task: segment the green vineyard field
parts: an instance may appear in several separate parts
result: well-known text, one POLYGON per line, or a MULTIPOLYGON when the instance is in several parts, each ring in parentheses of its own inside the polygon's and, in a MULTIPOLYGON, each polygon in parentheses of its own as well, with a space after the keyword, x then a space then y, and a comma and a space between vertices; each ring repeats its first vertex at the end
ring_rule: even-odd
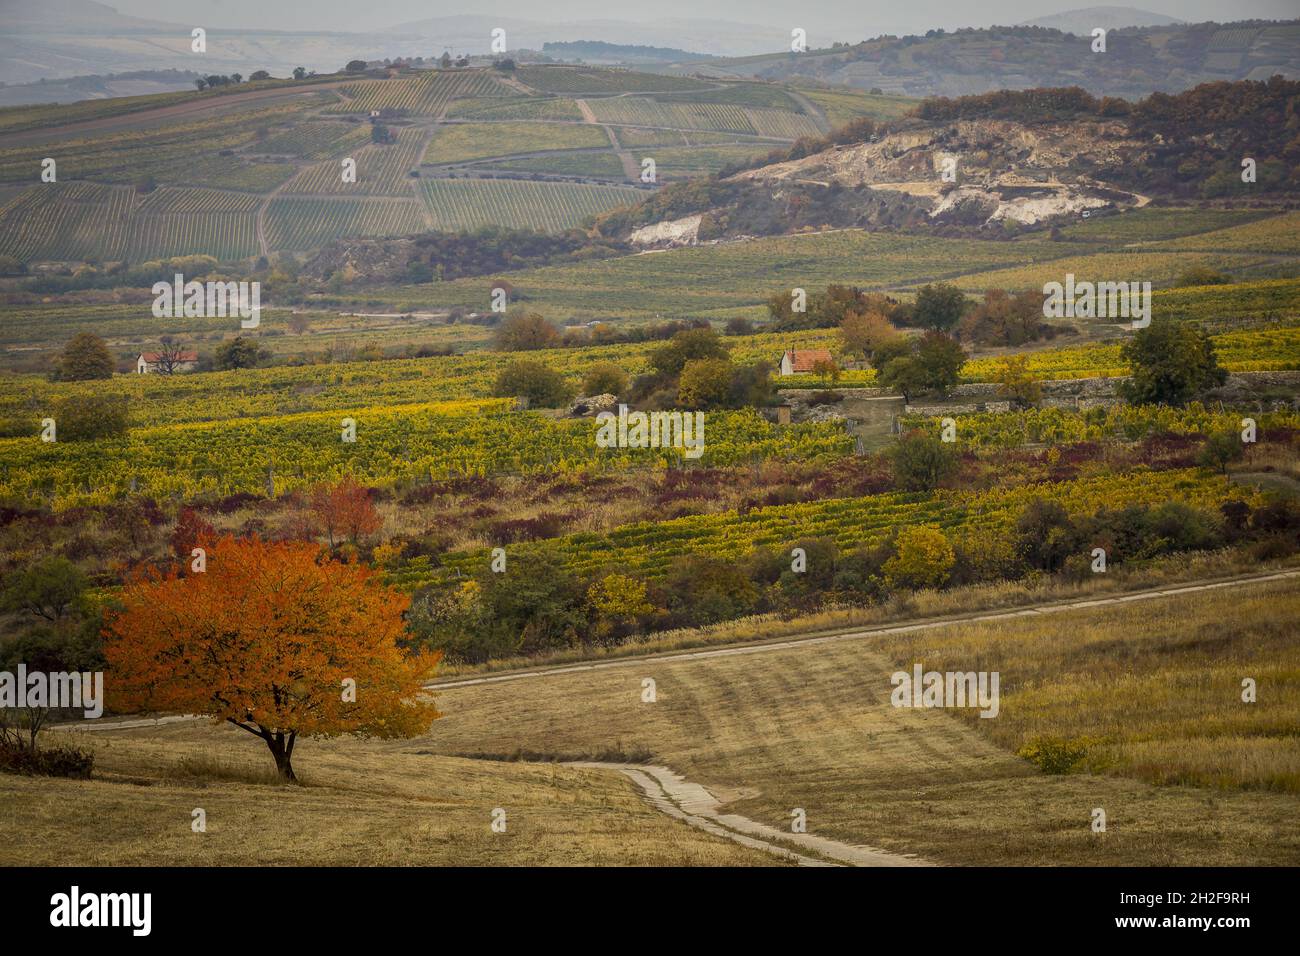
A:
POLYGON ((576 67, 549 67, 524 66, 515 71, 516 78, 527 86, 543 92, 565 94, 588 94, 634 92, 668 92, 694 90, 707 88, 707 84, 690 78, 647 74, 611 69, 576 67))
POLYGON ((573 99, 569 98, 536 96, 503 100, 499 98, 473 98, 455 101, 446 112, 446 117, 451 119, 508 120, 566 120, 581 121, 584 117, 573 99))
POLYGON ((351 236, 400 236, 423 231, 425 227, 423 212, 416 199, 378 198, 311 198, 277 197, 269 202, 267 214, 267 238, 270 248, 288 250, 310 250, 340 237, 351 236))
POLYGON ((410 196, 409 173, 418 166, 428 132, 419 128, 396 129, 397 142, 386 144, 366 143, 350 156, 355 162, 356 182, 343 182, 343 159, 335 159, 310 166, 295 177, 283 190, 283 194, 336 194, 342 196, 374 195, 397 196, 410 196))
POLYGON ((496 122, 489 124, 468 124, 446 125, 438 128, 424 154, 422 162, 428 164, 445 164, 536 151, 602 147, 609 147, 609 139, 600 127, 574 123, 565 125, 521 122, 496 122))
POLYGON ((328 108, 326 113, 369 113, 373 111, 392 110, 420 116, 439 116, 453 99, 516 96, 520 94, 484 70, 448 71, 435 70, 410 78, 364 81, 342 88, 347 99, 328 108))
MULTIPOLYGON (((694 554, 736 561, 763 547, 787 548, 804 538, 831 537, 841 549, 881 543, 896 528, 932 523, 955 537, 968 533, 1008 533, 1025 504, 1035 497, 1057 500, 1074 514, 1135 504, 1155 505, 1170 501, 1213 507, 1230 498, 1251 498, 1251 494, 1228 483, 1224 478, 1197 470, 1171 470, 1160 472, 1149 471, 979 492, 893 493, 760 508, 741 514, 734 512, 689 516, 666 521, 628 524, 604 533, 580 533, 541 541, 513 544, 507 550, 515 555, 542 552, 555 555, 573 570, 584 574, 615 566, 622 572, 661 578, 677 557, 694 554)), ((417 559, 390 575, 392 583, 407 589, 478 573, 489 561, 487 548, 446 554, 440 568, 430 568, 426 559, 417 559)))
POLYGON ((211 255, 223 260, 234 260, 256 255, 258 250, 256 231, 257 210, 262 200, 256 195, 195 188, 162 187, 148 196, 131 219, 127 258, 137 261, 191 254, 211 255))
POLYGON ((121 257, 126 244, 135 197, 133 189, 78 182, 41 184, 24 191, 0 209, 0 254, 13 256, 23 262, 34 259, 63 260, 121 257))
POLYGON ((794 139, 800 136, 816 136, 820 132, 816 125, 806 116, 781 110, 748 107, 724 103, 663 103, 648 98, 619 97, 607 99, 592 99, 588 104, 599 122, 617 125, 682 128, 753 134, 771 138, 794 139))
POLYGON ((554 232, 573 227, 596 213, 635 202, 644 194, 640 191, 629 187, 564 183, 545 183, 517 180, 425 180, 421 186, 436 229, 450 231, 473 229, 492 224, 554 232))

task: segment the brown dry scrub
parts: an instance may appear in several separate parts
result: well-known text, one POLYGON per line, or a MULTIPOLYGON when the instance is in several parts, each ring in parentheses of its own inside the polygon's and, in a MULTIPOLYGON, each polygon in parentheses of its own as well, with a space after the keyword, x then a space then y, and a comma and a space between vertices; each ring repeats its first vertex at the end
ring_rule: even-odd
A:
POLYGON ((1294 633, 1300 617, 1300 583, 1292 580, 1185 596, 1175 601, 1150 601, 1098 609, 1063 620, 974 623, 968 626, 881 636, 875 643, 893 662, 908 667, 921 661, 927 670, 984 670, 1000 672, 1002 709, 998 719, 981 719, 967 711, 956 712, 1000 746, 1015 752, 1039 738, 1078 743, 1084 765, 1161 784, 1188 784, 1225 790, 1258 789, 1300 794, 1300 644, 1294 633), (1242 683, 1248 677, 1257 683, 1258 702, 1244 704, 1242 683))

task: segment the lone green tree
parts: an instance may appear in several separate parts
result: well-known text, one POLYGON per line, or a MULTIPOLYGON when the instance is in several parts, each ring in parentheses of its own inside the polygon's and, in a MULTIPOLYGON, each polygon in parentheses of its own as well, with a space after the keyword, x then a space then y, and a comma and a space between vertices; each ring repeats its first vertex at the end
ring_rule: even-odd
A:
POLYGON ((242 336, 238 336, 220 345, 216 350, 214 360, 215 367, 219 370, 226 370, 250 368, 256 367, 263 358, 263 352, 255 341, 242 336))
POLYGON ((960 289, 948 283, 926 284, 917 293, 914 310, 914 324, 939 331, 948 331, 955 327, 964 314, 967 304, 967 299, 960 289))
POLYGON ((1205 391, 1223 384, 1227 381, 1227 372, 1219 366, 1212 341, 1199 326, 1162 317, 1139 331, 1121 347, 1121 355, 1132 370, 1131 378, 1120 386, 1121 396, 1132 403, 1183 405, 1205 391))
POLYGON ((115 362, 104 340, 98 336, 88 332, 81 332, 70 339, 60 355, 58 365, 58 378, 67 381, 78 381, 111 378, 115 370, 115 362))
POLYGON ((534 407, 555 407, 563 405, 573 397, 573 390, 562 374, 542 363, 534 360, 521 359, 512 361, 499 373, 492 390, 493 396, 524 398, 534 407))

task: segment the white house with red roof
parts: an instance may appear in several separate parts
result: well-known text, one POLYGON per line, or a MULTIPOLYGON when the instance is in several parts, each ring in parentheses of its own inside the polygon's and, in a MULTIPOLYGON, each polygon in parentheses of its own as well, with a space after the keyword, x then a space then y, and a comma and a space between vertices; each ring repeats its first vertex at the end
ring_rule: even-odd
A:
POLYGON ((169 352, 142 352, 137 356, 136 370, 138 374, 187 372, 196 368, 198 363, 198 351, 181 351, 169 352))
POLYGON ((779 367, 779 375, 784 376, 799 374, 812 373, 819 363, 833 363, 833 358, 830 351, 826 349, 806 349, 804 350, 787 350, 782 356, 779 367))

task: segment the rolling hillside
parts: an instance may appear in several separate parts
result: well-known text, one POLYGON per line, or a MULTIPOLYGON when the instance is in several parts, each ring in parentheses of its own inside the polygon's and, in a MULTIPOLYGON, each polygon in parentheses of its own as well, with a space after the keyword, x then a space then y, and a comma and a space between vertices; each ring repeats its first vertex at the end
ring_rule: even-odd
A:
POLYGON ((1051 20, 1051 26, 997 26, 984 29, 936 30, 922 36, 880 37, 850 46, 739 58, 686 61, 674 69, 720 77, 753 77, 778 81, 812 81, 911 96, 960 96, 997 90, 1079 85, 1095 95, 1137 97, 1160 91, 1173 93, 1214 80, 1266 79, 1277 73, 1294 79, 1300 72, 1300 21, 1181 24, 1126 28, 1109 31, 1105 53, 1093 53, 1091 28, 1107 26, 1108 17, 1099 14, 1081 34, 1062 31, 1077 24, 1074 20, 1051 20))
POLYGON ((0 130, 10 130, 0 150, 0 253, 24 263, 132 260, 199 253, 233 261, 282 251, 309 252, 334 240, 495 226, 553 231, 573 228, 594 214, 635 203, 665 183, 715 171, 824 132, 846 116, 888 116, 899 104, 847 93, 822 103, 772 84, 694 80, 591 67, 529 66, 512 73, 490 69, 406 70, 312 78, 304 84, 262 83, 207 92, 0 111, 0 130), (41 180, 46 158, 56 162, 56 182, 41 180), (90 221, 110 228, 77 231, 90 221))

